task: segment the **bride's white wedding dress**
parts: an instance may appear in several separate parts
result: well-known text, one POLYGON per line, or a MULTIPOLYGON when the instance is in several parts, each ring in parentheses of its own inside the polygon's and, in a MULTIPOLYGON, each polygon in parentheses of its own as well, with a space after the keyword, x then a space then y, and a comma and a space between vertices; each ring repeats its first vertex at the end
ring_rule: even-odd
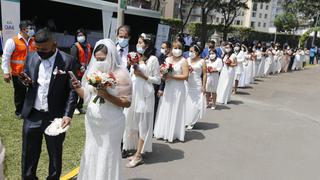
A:
MULTIPOLYGON (((125 126, 125 116, 123 112, 123 108, 112 103, 105 98, 105 103, 101 104, 99 100, 95 103, 93 101, 97 94, 96 88, 88 84, 85 79, 82 81, 84 93, 84 103, 88 104, 85 119, 86 138, 80 165, 80 171, 77 180, 123 180, 122 175, 121 152, 120 146, 125 126)), ((117 80, 117 85, 113 88, 107 88, 108 93, 116 98, 121 97, 130 100, 131 94, 131 81, 128 73, 126 69, 119 68, 120 60, 117 58, 115 46, 111 40, 106 39, 97 42, 97 44, 102 43, 108 47, 108 55, 105 64, 96 62, 96 61, 93 57, 91 61, 88 70, 85 75, 100 70, 103 72, 112 72, 117 80), (94 67, 90 67, 91 64, 94 67)))
MULTIPOLYGON (((115 180, 122 179, 121 176, 120 165, 121 167, 121 151, 120 149, 122 136, 124 131, 125 123, 125 116, 123 112, 123 108, 118 107, 106 100, 104 104, 94 103, 92 101, 96 94, 94 93, 93 89, 88 88, 92 90, 85 90, 85 99, 90 99, 85 117, 85 123, 86 137, 84 149, 81 161, 80 172, 77 179, 80 180, 87 180, 91 179, 98 180, 115 180)), ((110 89, 110 94, 115 95, 117 94, 114 89, 110 89)))

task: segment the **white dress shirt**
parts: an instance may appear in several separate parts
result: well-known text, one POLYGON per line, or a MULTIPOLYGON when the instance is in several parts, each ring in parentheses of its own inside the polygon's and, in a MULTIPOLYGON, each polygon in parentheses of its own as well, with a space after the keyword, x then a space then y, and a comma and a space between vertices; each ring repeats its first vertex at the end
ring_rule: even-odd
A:
POLYGON ((125 48, 120 47, 119 43, 118 45, 117 43, 117 50, 119 55, 121 59, 121 64, 122 62, 123 67, 127 67, 127 56, 129 52, 129 46, 123 47, 125 48))
POLYGON ((40 111, 44 111, 47 112, 48 110, 48 94, 50 83, 51 77, 53 72, 53 68, 58 50, 56 50, 55 54, 51 57, 50 58, 45 60, 41 60, 40 66, 39 67, 38 78, 37 82, 39 85, 35 102, 34 108, 40 111))
MULTIPOLYGON (((4 47, 2 58, 2 63, 1 67, 3 71, 4 74, 6 74, 10 73, 10 64, 11 56, 15 49, 15 43, 13 39, 14 38, 11 38, 7 40, 4 47)), ((29 42, 31 38, 28 39, 28 41, 19 33, 18 32, 18 37, 19 39, 23 39, 26 45, 29 46, 29 42)))

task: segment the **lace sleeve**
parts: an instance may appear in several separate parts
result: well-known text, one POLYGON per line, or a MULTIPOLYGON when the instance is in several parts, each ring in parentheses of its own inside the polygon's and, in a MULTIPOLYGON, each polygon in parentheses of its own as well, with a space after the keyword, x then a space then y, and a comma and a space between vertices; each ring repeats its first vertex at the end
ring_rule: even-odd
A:
POLYGON ((118 97, 123 97, 128 98, 129 101, 131 101, 132 97, 132 83, 130 78, 129 73, 125 68, 118 68, 114 73, 117 80, 117 84, 115 88, 116 88, 117 96, 118 97))

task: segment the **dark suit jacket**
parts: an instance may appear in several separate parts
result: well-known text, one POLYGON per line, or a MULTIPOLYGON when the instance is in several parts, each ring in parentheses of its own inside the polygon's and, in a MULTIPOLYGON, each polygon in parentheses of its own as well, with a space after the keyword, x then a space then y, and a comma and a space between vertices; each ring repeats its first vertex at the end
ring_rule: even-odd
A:
MULTIPOLYGON (((67 72, 72 71, 75 73, 73 57, 63 52, 58 50, 53 68, 53 71, 57 66, 58 70, 66 71, 66 74, 58 74, 56 75, 52 74, 50 82, 49 90, 48 95, 48 107, 49 119, 60 118, 67 116, 72 118, 76 105, 78 98, 77 94, 72 87, 70 79, 67 72)), ((39 86, 37 82, 40 63, 40 56, 35 52, 29 54, 26 61, 25 68, 25 73, 32 79, 34 83, 30 86, 28 88, 26 95, 22 112, 22 117, 26 118, 30 115, 35 103, 37 92, 39 86)))

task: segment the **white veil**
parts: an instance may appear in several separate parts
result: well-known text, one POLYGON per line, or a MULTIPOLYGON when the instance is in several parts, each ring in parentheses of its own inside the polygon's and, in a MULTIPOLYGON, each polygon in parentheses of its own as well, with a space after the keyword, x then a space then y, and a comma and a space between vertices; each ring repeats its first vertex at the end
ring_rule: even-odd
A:
MULTIPOLYGON (((115 76, 117 83, 116 87, 115 87, 117 94, 116 96, 124 97, 128 97, 130 101, 132 90, 132 85, 130 77, 127 69, 122 66, 121 65, 121 59, 119 55, 118 54, 116 47, 114 43, 111 39, 102 39, 97 42, 95 46, 94 50, 96 49, 98 45, 102 44, 106 46, 108 51, 106 59, 103 61, 97 61, 93 53, 90 62, 86 71, 82 79, 82 86, 86 89, 90 89, 88 90, 92 93, 96 92, 92 90, 92 86, 88 84, 87 78, 86 80, 87 75, 91 74, 97 71, 101 71, 105 73, 113 73, 115 76)), ((90 99, 90 97, 84 97, 85 101, 90 99)))

